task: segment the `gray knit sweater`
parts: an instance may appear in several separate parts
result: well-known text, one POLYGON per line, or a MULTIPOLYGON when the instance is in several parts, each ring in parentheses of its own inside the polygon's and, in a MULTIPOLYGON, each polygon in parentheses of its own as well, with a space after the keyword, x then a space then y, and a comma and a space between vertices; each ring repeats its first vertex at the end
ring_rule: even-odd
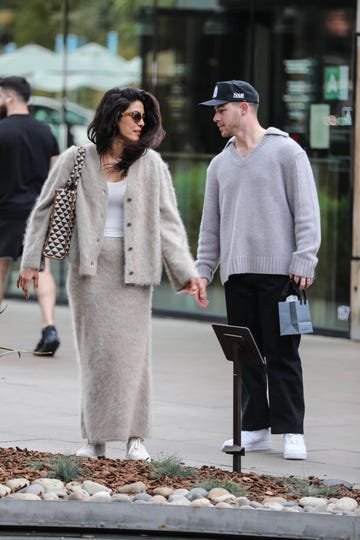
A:
POLYGON ((302 276, 313 277, 317 261, 316 255, 320 245, 320 213, 313 173, 307 156, 303 149, 284 132, 271 127, 266 130, 264 137, 251 153, 243 158, 235 148, 235 138, 230 139, 222 152, 213 159, 208 168, 203 212, 200 230, 196 265, 200 275, 211 281, 220 262, 220 276, 223 284, 231 274, 249 273, 286 275, 290 273, 302 276))
MULTIPOLYGON (((160 284, 163 264, 175 289, 181 289, 191 277, 198 277, 189 248, 186 232, 177 208, 177 203, 171 177, 167 166, 158 153, 153 150, 149 150, 130 166, 128 173, 124 208, 125 224, 124 233, 125 259, 124 278, 126 285, 155 285, 160 284)), ((92 276, 97 274, 97 263, 103 240, 108 198, 108 191, 106 179, 102 171, 95 145, 85 144, 86 156, 77 192, 76 219, 68 259, 70 264, 77 268, 81 276, 92 276)), ((28 220, 21 266, 37 269, 41 269, 42 249, 46 237, 55 189, 65 184, 68 178, 75 161, 76 147, 73 146, 63 152, 52 169, 28 220)))

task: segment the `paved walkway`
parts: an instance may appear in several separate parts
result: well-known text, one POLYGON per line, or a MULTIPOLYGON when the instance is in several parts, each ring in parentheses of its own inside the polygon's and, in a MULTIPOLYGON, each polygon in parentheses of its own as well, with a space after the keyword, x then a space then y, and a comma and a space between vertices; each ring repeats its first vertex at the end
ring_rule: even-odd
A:
MULTIPOLYGON (((199 466, 205 464, 232 469, 232 458, 220 452, 222 441, 232 435, 232 363, 225 360, 210 323, 171 319, 153 318, 153 375, 154 382, 153 417, 154 423, 153 438, 145 443, 154 459, 175 455, 181 458, 189 465, 199 466)), ((360 343, 341 339, 316 336, 304 336, 301 348, 303 362, 306 398, 306 438, 309 456, 306 461, 289 461, 282 458, 282 436, 272 436, 272 451, 251 452, 242 458, 242 470, 277 475, 314 476, 347 480, 360 487, 360 343)), ((72 340, 69 308, 60 305, 57 309, 57 326, 62 342, 55 358, 41 358, 25 353, 20 359, 13 353, 0 358, 0 446, 66 453, 73 453, 82 443, 79 426, 79 378, 72 340)), ((0 345, 30 350, 40 338, 40 312, 37 303, 9 299, 7 309, 0 317, 0 345)), ((108 445, 108 457, 121 458, 125 452, 125 443, 114 442, 108 445)))

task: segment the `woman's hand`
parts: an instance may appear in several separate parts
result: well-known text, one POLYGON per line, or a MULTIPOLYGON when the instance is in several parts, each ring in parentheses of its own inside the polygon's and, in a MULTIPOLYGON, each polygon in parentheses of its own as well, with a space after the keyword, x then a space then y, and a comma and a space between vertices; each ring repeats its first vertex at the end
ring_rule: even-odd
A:
POLYGON ((202 308, 207 308, 209 304, 206 293, 206 289, 208 284, 208 280, 204 278, 191 278, 185 285, 183 292, 193 296, 197 304, 202 308))
POLYGON ((30 287, 32 280, 34 284, 34 289, 36 293, 38 289, 39 271, 31 268, 23 268, 20 272, 18 276, 16 284, 18 288, 22 288, 26 299, 29 299, 30 295, 30 287))
POLYGON ((292 279, 298 286, 300 290, 303 290, 309 288, 313 283, 313 278, 305 277, 292 274, 289 274, 290 279, 292 279))

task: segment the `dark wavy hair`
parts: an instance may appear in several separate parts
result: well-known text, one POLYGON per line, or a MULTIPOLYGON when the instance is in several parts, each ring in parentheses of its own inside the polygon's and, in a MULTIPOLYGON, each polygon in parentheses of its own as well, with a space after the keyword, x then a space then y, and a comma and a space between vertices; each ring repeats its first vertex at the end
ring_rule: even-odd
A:
POLYGON ((124 175, 126 175, 130 166, 150 148, 156 148, 161 142, 165 134, 163 129, 159 104, 157 99, 147 91, 133 87, 116 87, 107 91, 104 95, 98 106, 94 117, 87 130, 88 138, 96 145, 97 151, 100 157, 104 155, 111 147, 115 139, 119 137, 119 130, 118 123, 121 115, 129 106, 133 101, 140 101, 144 104, 145 118, 145 124, 142 130, 139 140, 136 142, 129 141, 124 139, 124 144, 123 149, 118 161, 113 168, 114 171, 119 171, 124 175))

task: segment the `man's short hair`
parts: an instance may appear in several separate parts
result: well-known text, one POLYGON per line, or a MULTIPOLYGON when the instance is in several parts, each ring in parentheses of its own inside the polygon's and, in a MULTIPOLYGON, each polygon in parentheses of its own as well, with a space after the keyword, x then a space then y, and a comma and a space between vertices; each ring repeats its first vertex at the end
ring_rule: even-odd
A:
POLYGON ((18 76, 10 76, 4 78, 0 80, 0 86, 6 91, 12 91, 15 93, 26 103, 29 101, 31 94, 31 88, 29 84, 25 78, 18 76))

